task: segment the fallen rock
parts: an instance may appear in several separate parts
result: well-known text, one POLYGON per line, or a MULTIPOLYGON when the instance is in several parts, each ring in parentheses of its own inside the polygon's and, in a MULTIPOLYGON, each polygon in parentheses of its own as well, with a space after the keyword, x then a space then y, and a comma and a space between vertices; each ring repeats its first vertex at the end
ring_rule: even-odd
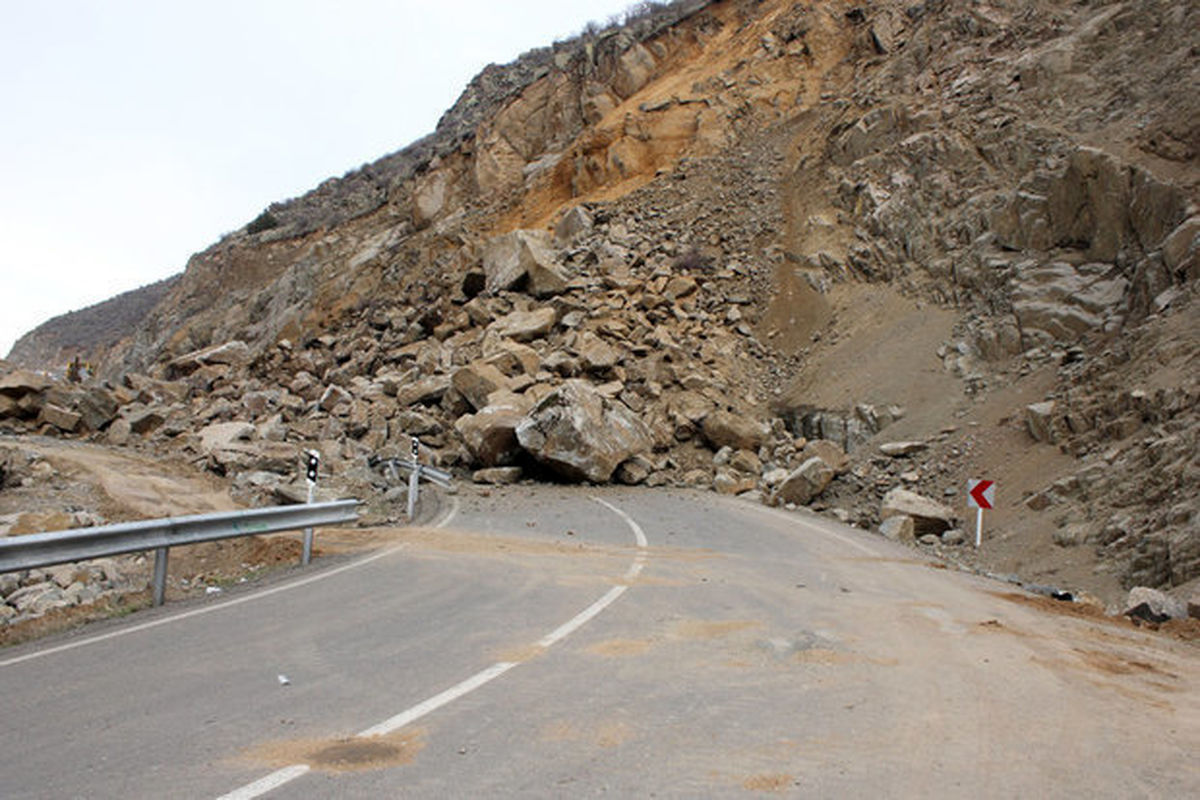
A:
POLYGON ((1188 616, 1188 608, 1185 603, 1158 590, 1149 587, 1139 586, 1130 590, 1123 615, 1133 618, 1155 623, 1161 623, 1173 618, 1183 618, 1188 616))
POLYGON ((257 429, 251 424, 246 422, 224 422, 211 424, 199 430, 200 443, 202 451, 207 454, 222 450, 229 449, 235 442, 252 440, 257 433, 257 429))
POLYGON ((79 427, 81 420, 81 415, 75 412, 52 403, 47 403, 41 407, 38 420, 39 424, 49 424, 67 433, 73 432, 79 427))
POLYGON ((808 459, 792 472, 788 476, 777 488, 774 495, 776 504, 787 503, 806 505, 819 495, 831 482, 835 474, 833 468, 817 455, 808 459))
POLYGON ((148 408, 132 414, 127 418, 130 430, 133 434, 146 435, 163 424, 166 419, 164 411, 159 408, 148 408))
POLYGON ((880 526, 880 533, 886 538, 896 541, 911 543, 915 541, 915 527, 912 517, 905 515, 896 515, 884 519, 880 526))
POLYGON ((440 401, 451 388, 451 377, 446 375, 433 375, 404 385, 397 388, 396 399, 399 406, 408 406, 416 404, 428 405, 440 401))
POLYGON ((737 449, 757 450, 767 439, 770 430, 767 425, 751 417, 721 410, 709 412, 703 419, 702 430, 707 441, 716 449, 727 446, 737 449))
POLYGON ((544 336, 552 330, 557 319, 557 313, 553 308, 545 307, 527 311, 517 311, 500 318, 487 327, 487 332, 496 337, 513 339, 519 342, 533 340, 544 336))
POLYGON ((546 297, 563 292, 567 284, 566 276, 554 257, 549 234, 543 231, 527 230, 519 230, 490 239, 485 245, 483 253, 483 267, 486 278, 486 289, 491 293, 523 287, 534 297, 546 297))
POLYGON ((335 384, 331 384, 323 392, 318 403, 318 407, 323 411, 330 412, 340 404, 352 402, 353 398, 346 390, 335 384))
POLYGON ((960 529, 952 528, 942 533, 941 540, 943 544, 956 545, 962 544, 965 540, 964 532, 960 529))
POLYGON ((81 415, 81 423, 87 430, 95 432, 103 430, 116 418, 119 411, 119 405, 113 394, 105 389, 98 387, 89 387, 74 395, 74 410, 81 415))
POLYGON ((894 516, 908 516, 912 518, 914 526, 914 534, 919 537, 930 534, 938 536, 944 531, 952 528, 955 518, 954 511, 938 502, 906 489, 897 487, 889 491, 885 496, 881 505, 881 519, 885 520, 894 516))
POLYGON ((623 403, 605 398, 585 381, 572 379, 568 381, 537 404, 517 428, 517 438, 521 446, 537 459, 567 479, 603 483, 608 481, 619 464, 629 458, 650 448, 653 442, 649 430, 623 403))
POLYGON ((494 365, 484 362, 474 362, 455 371, 451 379, 451 384, 471 405, 474 409, 479 410, 488 405, 488 396, 497 391, 510 388, 511 384, 507 376, 494 365))
POLYGON ((473 482, 478 484, 493 485, 508 485, 517 483, 522 478, 523 470, 518 466, 510 466, 506 467, 495 467, 477 470, 472 475, 473 482))
POLYGON ((589 332, 582 335, 577 346, 580 362, 583 368, 590 372, 604 372, 617 365, 620 359, 620 354, 616 349, 594 334, 589 332))
POLYGON ((615 474, 615 481, 625 485, 639 485, 645 482, 654 471, 654 465, 649 459, 640 454, 621 463, 615 474))
POLYGON ((813 457, 819 457, 833 469, 837 474, 841 474, 847 469, 850 460, 844 449, 837 442, 826 439, 814 439, 805 444, 799 455, 801 462, 813 457))
POLYGON ((591 214, 582 206, 574 206, 565 213, 555 227, 555 239, 558 247, 565 247, 573 243, 577 237, 592 230, 594 222, 591 214))
POLYGON ((455 423, 455 427, 477 464, 486 468, 511 465, 521 453, 521 447, 515 432, 527 414, 525 408, 512 404, 487 405, 475 414, 462 416, 455 423))
POLYGON ((753 490, 756 486, 756 481, 754 477, 729 468, 720 468, 713 479, 713 489, 720 494, 734 495, 753 490))
POLYGON ((901 441, 879 444, 879 449, 881 453, 890 457, 904 457, 924 451, 928 448, 928 443, 921 441, 901 441))
POLYGON ((238 339, 190 352, 167 363, 168 377, 172 377, 189 374, 207 365, 217 364, 235 366, 248 364, 251 359, 250 347, 244 342, 238 339))
POLYGON ((1054 420, 1056 405, 1054 401, 1045 401, 1026 406, 1025 413, 1026 426, 1031 437, 1036 441, 1052 444, 1058 442, 1058 432, 1054 420))
POLYGON ((31 371, 17 369, 0 377, 0 394, 16 398, 29 394, 42 392, 49 388, 53 385, 51 380, 45 376, 31 371))

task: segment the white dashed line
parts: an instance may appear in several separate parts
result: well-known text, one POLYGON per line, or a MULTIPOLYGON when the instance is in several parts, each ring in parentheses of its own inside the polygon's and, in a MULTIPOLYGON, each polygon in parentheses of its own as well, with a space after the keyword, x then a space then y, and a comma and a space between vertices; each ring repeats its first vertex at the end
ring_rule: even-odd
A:
MULTIPOLYGON (((496 663, 450 688, 383 721, 358 733, 358 737, 382 736, 392 733, 482 687, 519 665, 519 662, 504 661, 496 663)), ((307 773, 311 768, 304 764, 297 764, 279 770, 259 780, 221 796, 218 800, 253 800, 307 773)), ((628 589, 627 585, 614 587, 583 611, 537 642, 540 647, 547 648, 560 641, 587 623, 615 601, 628 589)), ((594 501, 606 507, 622 518, 635 534, 638 551, 633 563, 625 574, 624 580, 632 580, 643 570, 648 542, 642 529, 629 515, 615 506, 596 497, 591 497, 594 501)))

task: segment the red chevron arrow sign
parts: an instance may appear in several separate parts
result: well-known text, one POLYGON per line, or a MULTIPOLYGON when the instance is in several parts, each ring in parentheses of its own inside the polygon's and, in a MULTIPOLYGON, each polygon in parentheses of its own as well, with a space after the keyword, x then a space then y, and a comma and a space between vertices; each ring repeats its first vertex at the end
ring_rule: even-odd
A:
POLYGON ((968 507, 992 510, 994 506, 995 482, 990 480, 973 480, 968 480, 968 507))

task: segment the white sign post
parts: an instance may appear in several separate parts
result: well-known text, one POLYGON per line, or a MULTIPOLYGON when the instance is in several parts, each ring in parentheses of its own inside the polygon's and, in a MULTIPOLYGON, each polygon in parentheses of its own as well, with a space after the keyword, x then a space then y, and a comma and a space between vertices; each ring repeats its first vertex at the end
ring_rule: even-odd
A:
POLYGON ((969 479, 967 485, 968 506, 977 508, 977 517, 975 547, 979 548, 981 544, 983 509, 994 509, 995 481, 980 479, 969 479))

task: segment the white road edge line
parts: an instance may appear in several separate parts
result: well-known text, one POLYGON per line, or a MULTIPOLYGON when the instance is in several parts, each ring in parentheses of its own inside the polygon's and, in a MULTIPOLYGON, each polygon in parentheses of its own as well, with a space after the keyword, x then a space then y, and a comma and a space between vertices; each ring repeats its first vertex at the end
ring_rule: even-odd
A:
POLYGON ((301 776, 310 771, 310 766, 301 764, 287 767, 270 774, 261 779, 223 796, 221 800, 252 800, 301 776))
MULTIPOLYGON (((210 605, 110 632, 0 661, 0 667, 10 666, 42 657, 121 637, 135 633, 262 599, 283 592, 294 590, 368 564, 392 554, 404 548, 405 544, 399 544, 348 564, 308 577, 216 604, 210 605)), ((459 504, 457 498, 452 498, 453 502, 449 513, 432 527, 439 528, 445 527, 457 515, 459 504)))
MULTIPOLYGON (((517 666, 521 662, 498 662, 454 686, 383 721, 358 733, 358 737, 382 736, 395 732, 440 708, 484 686, 517 666)), ((297 764, 279 770, 259 780, 221 796, 216 800, 253 800, 307 773, 310 768, 304 764, 297 764)), ((538 642, 539 647, 547 648, 581 627, 618 599, 629 587, 625 585, 614 587, 594 603, 538 642)), ((592 500, 608 508, 623 519, 635 534, 639 552, 623 578, 630 581, 643 570, 648 543, 642 528, 626 513, 608 502, 592 496, 592 500)))
POLYGON ((835 539, 868 555, 877 557, 882 555, 881 552, 868 545, 858 541, 846 534, 825 528, 796 514, 769 507, 754 507, 755 511, 764 512, 785 521, 802 526, 825 537, 835 539))

